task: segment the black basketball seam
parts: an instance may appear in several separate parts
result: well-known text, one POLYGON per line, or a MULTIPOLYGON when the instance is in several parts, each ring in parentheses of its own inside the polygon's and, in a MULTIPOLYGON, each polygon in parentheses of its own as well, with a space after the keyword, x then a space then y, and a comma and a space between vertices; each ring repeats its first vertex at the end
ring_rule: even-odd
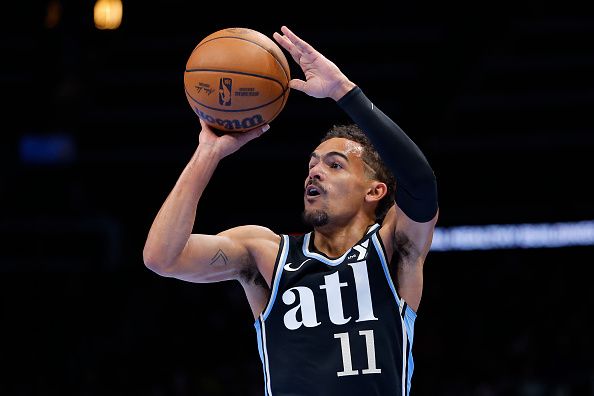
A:
MULTIPOLYGON (((276 118, 280 113, 284 107, 284 105, 286 102, 286 98, 285 93, 286 93, 288 89, 287 87, 287 90, 284 90, 281 96, 283 97, 283 98, 279 106, 278 105, 278 109, 267 121, 267 123, 270 122, 276 118)), ((279 96, 280 97, 275 100, 277 100, 281 97, 279 96)), ((273 103, 275 102, 270 102, 273 103)))
POLYGON ((283 99, 276 113, 272 116, 271 115, 270 120, 267 121, 269 122, 276 118, 280 113, 284 107, 285 102, 286 104, 286 99, 288 98, 288 94, 285 98, 285 93, 289 91, 287 90, 290 88, 286 87, 288 88, 284 90, 282 95, 283 97, 283 99))
POLYGON ((257 74, 238 71, 225 70, 219 69, 213 69, 200 68, 196 69, 186 69, 185 71, 186 73, 199 72, 203 71, 206 72, 223 72, 227 73, 245 75, 250 76, 257 77, 270 80, 275 82, 280 85, 282 90, 286 89, 285 88, 281 82, 274 78, 267 76, 257 74))
POLYGON ((230 110, 219 109, 214 107, 209 106, 202 103, 197 100, 184 88, 185 91, 189 98, 193 100, 196 103, 206 108, 217 111, 226 113, 229 112, 229 113, 242 112, 260 109, 260 108, 268 106, 272 104, 277 101, 278 101, 279 98, 284 97, 286 90, 283 90, 281 94, 277 97, 269 102, 266 103, 256 107, 244 109, 230 110))
POLYGON ((212 41, 225 38, 229 38, 247 41, 261 48, 270 54, 274 59, 283 71, 287 80, 288 83, 289 79, 289 76, 283 65, 281 63, 273 53, 264 47, 257 43, 248 39, 240 37, 234 36, 219 36, 221 37, 216 37, 203 42, 196 46, 192 52, 192 54, 200 47, 205 44, 212 41))

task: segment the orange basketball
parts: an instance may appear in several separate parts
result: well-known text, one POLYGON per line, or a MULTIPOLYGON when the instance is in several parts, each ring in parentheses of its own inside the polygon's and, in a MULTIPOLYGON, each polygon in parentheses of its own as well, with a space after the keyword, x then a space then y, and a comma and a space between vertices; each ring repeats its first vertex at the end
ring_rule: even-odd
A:
POLYGON ((184 77, 185 92, 189 103, 198 117, 214 128, 228 132, 240 132, 271 122, 285 106, 289 93, 290 70, 287 60, 279 46, 271 39, 259 32, 245 28, 227 28, 208 35, 194 49, 187 62, 184 77))

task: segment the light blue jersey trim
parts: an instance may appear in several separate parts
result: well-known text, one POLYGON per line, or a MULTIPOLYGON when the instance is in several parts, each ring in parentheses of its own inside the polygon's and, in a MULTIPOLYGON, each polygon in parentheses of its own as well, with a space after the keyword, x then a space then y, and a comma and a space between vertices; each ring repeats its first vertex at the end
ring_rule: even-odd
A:
POLYGON ((324 263, 332 266, 336 266, 342 263, 347 255, 350 251, 350 249, 346 252, 340 257, 332 260, 327 258, 323 255, 314 252, 310 252, 308 248, 310 242, 311 232, 306 234, 303 242, 302 251, 304 256, 316 259, 324 263))
POLYGON ((264 378, 265 392, 265 396, 272 396, 271 386, 270 379, 270 371, 269 367, 267 350, 266 331, 265 324, 261 314, 256 321, 254 325, 256 329, 258 341, 258 348, 262 363, 264 378))
POLYGON ((282 235, 283 239, 283 246, 282 250, 276 270, 276 274, 271 290, 271 295, 270 299, 266 308, 262 314, 263 320, 265 320, 269 314, 274 304, 277 294, 278 290, 278 286, 283 272, 287 257, 289 248, 289 237, 286 235, 282 235))
POLYGON ((254 325, 255 328, 257 333, 258 350, 262 363, 264 364, 263 352, 262 348, 261 331, 261 326, 258 318, 255 322, 254 325))
MULTIPOLYGON (((310 238, 312 233, 310 232, 305 235, 303 243, 302 248, 303 255, 307 257, 316 259, 328 265, 332 266, 336 266, 342 263, 346 257, 352 250, 352 248, 348 250, 341 256, 335 259, 330 259, 321 254, 314 252, 309 251, 310 238)), ((377 223, 372 225, 366 233, 366 235, 370 233, 380 226, 377 223)))
POLYGON ((397 304, 399 307, 401 304, 401 302, 390 275, 386 258, 376 233, 372 236, 372 240, 377 252, 381 262, 384 273, 397 304))
POLYGON ((265 319, 269 314, 274 304, 278 290, 279 284, 285 264, 289 248, 289 237, 286 235, 282 235, 282 247, 276 269, 275 277, 271 286, 271 296, 265 309, 255 321, 254 324, 257 334, 258 349, 262 364, 264 376, 265 392, 265 396, 272 396, 271 390, 266 341, 265 319))
POLYGON ((411 382, 414 369, 414 362, 412 353, 414 334, 414 324, 417 314, 407 305, 405 310, 405 314, 403 320, 406 328, 409 345, 408 363, 407 378, 407 396, 410 392, 411 386, 411 382))
POLYGON ((265 368, 266 366, 263 353, 262 335, 260 322, 258 317, 254 324, 257 334, 258 351, 262 363, 262 367, 264 379, 265 389, 265 395, 267 395, 267 386, 266 388, 267 381, 266 370, 265 368))
MULTIPOLYGON (((401 315, 401 318, 406 339, 409 345, 409 351, 407 356, 404 356, 405 360, 404 364, 407 364, 406 381, 406 396, 410 394, 412 376, 414 369, 414 363, 412 353, 414 334, 414 324, 417 314, 406 304, 404 311, 404 315, 401 315)), ((376 233, 372 237, 373 242, 377 252, 390 288, 393 294, 400 311, 401 311, 404 304, 404 300, 401 300, 397 292, 390 274, 387 261, 383 250, 376 233)))

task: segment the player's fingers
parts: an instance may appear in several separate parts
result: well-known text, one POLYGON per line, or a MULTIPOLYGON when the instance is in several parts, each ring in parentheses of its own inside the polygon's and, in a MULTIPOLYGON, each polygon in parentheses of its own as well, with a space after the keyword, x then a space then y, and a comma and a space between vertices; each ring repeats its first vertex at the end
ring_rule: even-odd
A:
POLYGON ((302 80, 298 79, 291 79, 289 83, 290 88, 295 89, 300 91, 305 92, 306 88, 305 89, 306 83, 306 82, 302 80))
POLYGON ((300 38, 295 34, 288 28, 285 26, 281 26, 281 30, 296 47, 300 50, 306 52, 312 52, 316 50, 309 44, 305 41, 300 38))
POLYGON ((236 138, 241 141, 242 144, 244 144, 262 135, 262 134, 270 129, 270 125, 268 124, 264 124, 263 126, 259 127, 243 132, 235 134, 236 138))
POLYGON ((199 118, 199 120, 201 127, 201 131, 207 130, 208 131, 212 131, 210 127, 203 119, 199 118))
POLYGON ((286 50, 290 53, 293 59, 298 63, 302 53, 287 37, 275 32, 273 36, 278 43, 286 50))
POLYGON ((273 34, 273 38, 284 48, 289 52, 290 48, 294 47, 293 43, 284 36, 278 33, 279 32, 274 32, 273 34))

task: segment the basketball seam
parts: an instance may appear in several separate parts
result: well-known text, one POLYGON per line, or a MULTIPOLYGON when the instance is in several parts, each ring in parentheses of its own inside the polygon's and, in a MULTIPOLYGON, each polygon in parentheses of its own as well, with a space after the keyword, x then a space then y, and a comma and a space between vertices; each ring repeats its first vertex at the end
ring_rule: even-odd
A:
POLYGON ((283 99, 276 113, 272 116, 271 115, 270 119, 267 121, 270 122, 276 118, 280 113, 284 107, 285 104, 288 97, 288 93, 286 96, 285 93, 287 93, 289 88, 287 86, 287 89, 283 91, 283 95, 282 93, 283 99))
POLYGON ((272 100, 266 103, 256 107, 244 109, 230 110, 220 109, 206 105, 202 103, 197 100, 184 88, 185 91, 189 98, 199 105, 209 109, 221 112, 229 113, 242 112, 260 109, 260 108, 268 106, 279 100, 282 97, 284 97, 286 90, 283 90, 279 96, 272 100))
POLYGON ((233 74, 237 74, 250 76, 257 77, 270 80, 275 82, 281 86, 281 89, 286 90, 282 83, 275 78, 258 74, 238 71, 218 69, 196 68, 198 69, 186 69, 185 71, 186 73, 201 72, 201 71, 206 72, 223 72, 233 74))
POLYGON ((281 101, 277 111, 267 120, 267 124, 268 123, 275 119, 280 113, 284 107, 284 103, 286 102, 285 92, 287 91, 283 91, 282 97, 282 101, 281 101))
POLYGON ((195 48, 192 52, 192 54, 200 47, 205 44, 212 41, 225 38, 237 39, 249 42, 261 48, 270 54, 283 71, 287 80, 287 85, 289 80, 289 76, 287 72, 282 64, 276 56, 270 51, 261 45, 257 43, 246 38, 239 37, 235 36, 219 36, 221 37, 216 37, 208 40, 201 43, 197 46, 195 48))

